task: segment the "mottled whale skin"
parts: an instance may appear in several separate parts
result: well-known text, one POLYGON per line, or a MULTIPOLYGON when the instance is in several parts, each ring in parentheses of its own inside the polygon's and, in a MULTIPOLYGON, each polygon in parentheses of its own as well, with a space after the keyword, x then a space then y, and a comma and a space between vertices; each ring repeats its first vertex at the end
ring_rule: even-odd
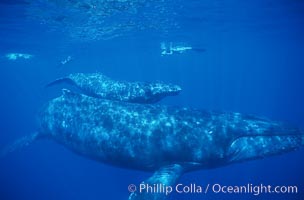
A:
POLYGON ((161 82, 154 82, 150 83, 142 82, 135 82, 117 81, 110 78, 100 73, 74 73, 76 74, 71 74, 66 77, 60 78, 48 84, 47 87, 55 85, 61 83, 65 83, 70 84, 78 88, 80 91, 89 96, 106 99, 122 101, 130 102, 135 103, 155 103, 159 101, 165 97, 170 96, 178 95, 181 91, 181 87, 177 85, 170 84, 166 84, 161 82))
MULTIPOLYGON (((303 146, 304 140, 303 133, 296 128, 289 127, 277 122, 237 113, 226 113, 202 111, 178 107, 171 107, 160 105, 138 104, 100 99, 64 90, 63 95, 50 101, 43 109, 40 116, 41 122, 40 129, 35 137, 52 139, 81 155, 98 161, 120 167, 155 172, 145 183, 152 184, 159 184, 174 185, 180 176, 185 172, 201 169, 215 168, 230 164, 276 155, 295 150, 303 146)), ((165 194, 148 194, 135 192, 130 195, 129 199, 136 200, 167 199, 165 194)))

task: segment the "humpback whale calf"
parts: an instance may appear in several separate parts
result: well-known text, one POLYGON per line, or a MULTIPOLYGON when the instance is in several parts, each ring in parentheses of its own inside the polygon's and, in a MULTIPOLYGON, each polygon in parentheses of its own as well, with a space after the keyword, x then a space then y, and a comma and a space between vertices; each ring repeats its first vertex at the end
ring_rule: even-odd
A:
POLYGON ((55 85, 61 83, 67 83, 72 85, 81 90, 85 94, 89 96, 107 99, 123 101, 135 103, 155 103, 167 96, 171 96, 179 94, 181 90, 181 86, 171 84, 167 84, 159 82, 148 83, 142 82, 137 82, 115 81, 100 73, 78 73, 74 74, 71 74, 66 77, 60 78, 48 84, 47 87, 55 85))
MULTIPOLYGON (((304 142, 303 132, 297 128, 290 127, 281 123, 249 115, 245 115, 238 113, 213 112, 196 110, 188 108, 160 105, 140 104, 96 98, 64 89, 62 95, 49 101, 43 108, 40 114, 40 125, 36 133, 21 139, 14 144, 8 151, 27 145, 38 139, 50 139, 54 140, 80 155, 108 164, 125 168, 155 172, 152 176, 143 182, 147 184, 163 184, 173 186, 183 173, 195 170, 214 168, 240 162, 262 158, 269 156, 281 154, 295 150, 303 146, 304 142)), ((168 196, 163 193, 146 193, 134 192, 129 196, 129 200, 165 200, 168 196)))

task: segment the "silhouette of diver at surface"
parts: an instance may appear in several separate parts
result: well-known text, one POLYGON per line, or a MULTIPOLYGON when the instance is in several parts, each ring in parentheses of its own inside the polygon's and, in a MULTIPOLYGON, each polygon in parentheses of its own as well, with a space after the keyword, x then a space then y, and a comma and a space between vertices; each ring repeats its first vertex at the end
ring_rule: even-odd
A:
POLYGON ((179 53, 180 54, 186 52, 184 51, 189 51, 204 52, 207 50, 203 48, 199 48, 193 47, 189 45, 182 44, 182 43, 174 45, 172 42, 167 43, 163 42, 161 44, 161 54, 162 56, 167 55, 171 55, 175 53, 179 53))

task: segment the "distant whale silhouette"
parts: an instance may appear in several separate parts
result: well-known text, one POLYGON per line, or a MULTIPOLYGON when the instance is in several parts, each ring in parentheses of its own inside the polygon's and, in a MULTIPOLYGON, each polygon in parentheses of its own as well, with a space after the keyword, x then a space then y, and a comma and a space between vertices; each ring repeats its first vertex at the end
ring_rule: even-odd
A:
POLYGON ((6 59, 14 61, 18 59, 23 59, 27 60, 33 58, 33 55, 29 54, 21 53, 8 53, 5 55, 6 59))
POLYGON ((66 83, 75 86, 79 89, 85 94, 89 96, 113 100, 123 101, 135 103, 154 103, 159 101, 167 96, 171 96, 179 94, 181 90, 181 86, 171 84, 167 84, 160 82, 154 82, 150 83, 142 82, 133 82, 119 81, 113 80, 104 75, 100 73, 77 73, 75 74, 71 74, 66 77, 61 78, 54 81, 48 84, 47 87, 55 85, 61 83, 66 83))
MULTIPOLYGON (((231 164, 289 152, 300 148, 304 143, 304 135, 299 129, 286 126, 281 123, 263 119, 253 116, 236 113, 227 113, 200 111, 187 108, 145 104, 139 104, 95 98, 80 94, 64 89, 62 95, 57 98, 51 100, 45 105, 40 114, 40 126, 36 133, 19 140, 7 149, 5 153, 13 151, 36 140, 45 138, 54 140, 80 155, 105 163, 120 167, 154 172, 154 174, 143 183, 152 185, 157 184, 174 185, 182 174, 189 171, 219 167, 231 164)), ((130 195, 129 200, 163 200, 168 197, 163 193, 145 193, 135 192, 130 195)))

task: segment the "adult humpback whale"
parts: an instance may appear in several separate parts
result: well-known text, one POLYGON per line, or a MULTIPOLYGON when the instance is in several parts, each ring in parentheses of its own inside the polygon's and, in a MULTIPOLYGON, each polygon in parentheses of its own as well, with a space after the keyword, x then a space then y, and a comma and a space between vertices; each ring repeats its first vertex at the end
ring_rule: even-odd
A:
POLYGON ((181 90, 181 86, 171 84, 167 84, 160 82, 147 83, 145 82, 133 82, 119 81, 113 80, 104 75, 100 73, 74 73, 76 74, 71 74, 66 77, 60 78, 48 84, 47 87, 55 85, 61 83, 67 83, 72 85, 81 90, 85 94, 89 96, 113 100, 123 101, 137 103, 155 103, 167 96, 173 96, 179 94, 181 90))
MULTIPOLYGON (((144 104, 139 104, 95 98, 80 94, 74 93, 68 90, 63 90, 63 94, 57 98, 51 100, 45 105, 40 114, 40 127, 35 134, 24 138, 15 143, 8 151, 27 144, 37 139, 44 138, 52 139, 81 155, 101 162, 121 167, 156 172, 144 182, 151 185, 156 184, 174 185, 182 174, 189 171, 219 167, 234 163, 246 161, 284 153, 300 148, 304 143, 304 135, 299 129, 286 126, 281 123, 237 113, 227 113, 200 111, 186 108, 144 104)), ((138 193, 130 194, 129 200, 154 200, 165 199, 168 197, 163 193, 138 193)))

